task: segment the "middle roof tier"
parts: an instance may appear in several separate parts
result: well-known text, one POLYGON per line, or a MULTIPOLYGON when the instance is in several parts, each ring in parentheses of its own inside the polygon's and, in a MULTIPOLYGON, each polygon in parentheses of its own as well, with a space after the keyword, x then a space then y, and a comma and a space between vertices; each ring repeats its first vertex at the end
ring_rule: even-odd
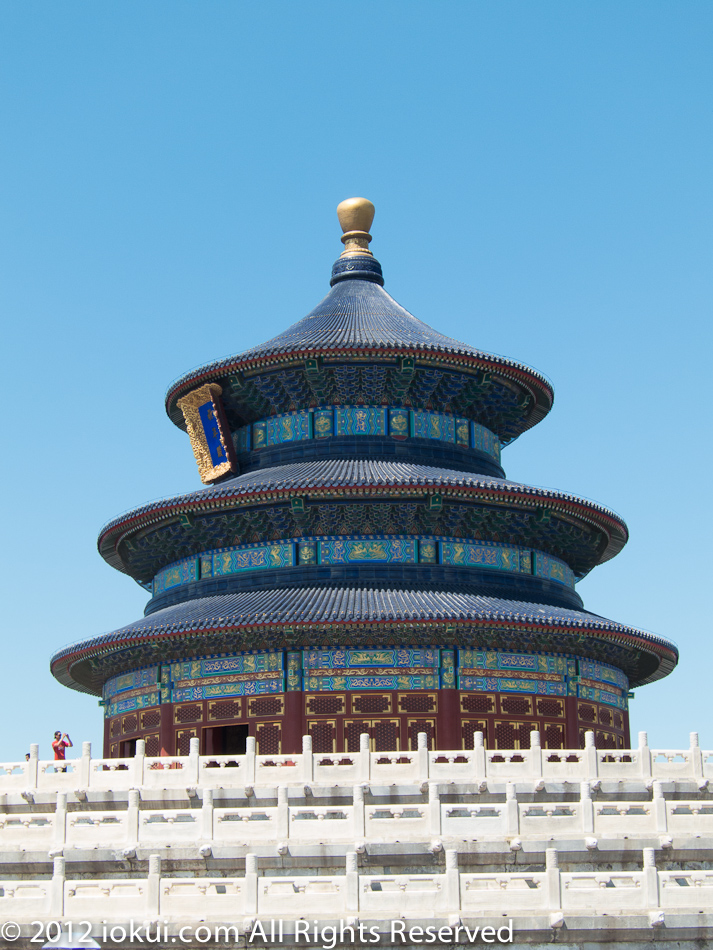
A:
POLYGON ((563 561, 578 579, 619 552, 629 536, 624 521, 612 511, 593 502, 566 493, 440 467, 390 461, 354 459, 309 461, 256 470, 196 491, 147 504, 115 518, 100 531, 99 551, 108 563, 147 585, 160 571, 181 558, 230 546, 277 540, 366 536, 408 536, 514 545, 539 551, 563 561))

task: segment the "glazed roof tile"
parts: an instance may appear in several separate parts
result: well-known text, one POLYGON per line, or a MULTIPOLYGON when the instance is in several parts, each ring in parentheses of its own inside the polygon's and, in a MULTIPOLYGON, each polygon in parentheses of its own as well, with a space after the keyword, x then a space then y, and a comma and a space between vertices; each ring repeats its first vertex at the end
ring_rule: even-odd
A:
POLYGON ((612 636, 622 643, 656 655, 662 660, 661 672, 649 678, 655 679, 672 669, 678 655, 677 647, 668 640, 610 620, 589 612, 460 592, 420 590, 367 589, 340 587, 315 587, 246 591, 191 600, 159 610, 118 630, 60 649, 52 658, 52 667, 66 659, 113 652, 121 645, 139 642, 147 639, 214 632, 219 630, 290 625, 387 623, 392 622, 469 622, 484 627, 506 624, 612 636))
POLYGON ((564 492, 522 484, 513 481, 431 466, 380 460, 350 460, 331 459, 295 463, 257 470, 193 492, 156 501, 131 510, 111 520, 101 529, 98 545, 102 556, 119 571, 126 570, 116 546, 124 536, 187 511, 203 511, 231 505, 231 501, 268 495, 361 489, 367 491, 374 487, 391 487, 403 489, 422 488, 431 493, 454 490, 476 497, 482 492, 483 501, 520 500, 552 509, 559 508, 575 519, 582 518, 604 531, 608 541, 597 563, 608 560, 619 552, 628 539, 628 530, 625 523, 615 512, 596 503, 564 492))
POLYGON ((220 376, 222 371, 232 370, 241 364, 264 358, 293 353, 322 352, 333 350, 388 349, 438 352, 463 355, 486 361, 493 366, 514 369, 538 380, 552 397, 552 386, 545 376, 522 363, 503 357, 486 353, 439 332, 414 316, 397 302, 378 284, 365 280, 351 279, 336 284, 318 305, 302 319, 271 339, 240 354, 212 362, 181 376, 169 386, 166 399, 168 407, 172 403, 176 394, 199 379, 220 376))

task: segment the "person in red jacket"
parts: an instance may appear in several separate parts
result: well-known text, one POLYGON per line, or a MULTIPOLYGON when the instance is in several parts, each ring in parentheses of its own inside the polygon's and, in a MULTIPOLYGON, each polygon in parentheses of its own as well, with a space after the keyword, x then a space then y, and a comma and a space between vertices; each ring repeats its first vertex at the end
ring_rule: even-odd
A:
MULTIPOLYGON (((73 743, 67 733, 63 734, 59 731, 56 731, 54 735, 54 740, 52 743, 52 747, 54 751, 54 755, 55 761, 65 761, 65 751, 67 747, 72 747, 73 743)), ((57 766, 56 771, 64 771, 66 767, 57 766)))

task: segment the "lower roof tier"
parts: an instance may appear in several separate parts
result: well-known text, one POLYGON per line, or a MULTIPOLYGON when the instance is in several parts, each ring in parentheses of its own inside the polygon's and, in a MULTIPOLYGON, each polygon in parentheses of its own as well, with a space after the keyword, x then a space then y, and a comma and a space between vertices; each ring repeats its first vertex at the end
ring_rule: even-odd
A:
POLYGON ((662 678, 675 667, 679 655, 676 646, 666 639, 581 611, 460 592, 331 587, 246 591, 198 599, 167 607, 116 631, 63 648, 51 658, 52 674, 66 686, 98 695, 108 677, 156 663, 235 650, 299 648, 334 644, 376 646, 418 644, 572 654, 612 664, 626 673, 632 687, 662 678))

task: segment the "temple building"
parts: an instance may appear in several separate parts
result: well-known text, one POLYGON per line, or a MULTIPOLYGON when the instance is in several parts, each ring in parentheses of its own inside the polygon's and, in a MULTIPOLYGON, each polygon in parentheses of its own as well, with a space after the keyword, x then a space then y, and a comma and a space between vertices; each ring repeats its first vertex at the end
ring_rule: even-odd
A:
POLYGON ((251 735, 260 754, 297 753, 309 734, 316 753, 357 752, 363 732, 370 735, 373 751, 414 749, 422 732, 433 749, 470 749, 481 731, 488 749, 527 749, 534 729, 547 749, 579 749, 590 730, 599 749, 629 748, 629 690, 667 675, 678 661, 671 642, 584 610, 576 582, 619 552, 627 541, 627 527, 616 513, 577 496, 509 481, 502 466, 501 450, 546 416, 554 396, 549 381, 523 364, 488 354, 446 336, 410 314, 383 289, 382 268, 369 249, 374 208, 365 198, 343 201, 338 210, 344 250, 332 269, 330 292, 309 314, 270 341, 182 376, 168 391, 165 408, 172 422, 187 433, 204 488, 137 508, 109 522, 99 534, 100 555, 151 593, 144 617, 135 623, 58 651, 50 662, 56 679, 72 688, 101 697, 105 720, 105 757, 130 757, 142 738, 147 756, 187 754, 193 737, 204 754, 242 754, 251 735))

